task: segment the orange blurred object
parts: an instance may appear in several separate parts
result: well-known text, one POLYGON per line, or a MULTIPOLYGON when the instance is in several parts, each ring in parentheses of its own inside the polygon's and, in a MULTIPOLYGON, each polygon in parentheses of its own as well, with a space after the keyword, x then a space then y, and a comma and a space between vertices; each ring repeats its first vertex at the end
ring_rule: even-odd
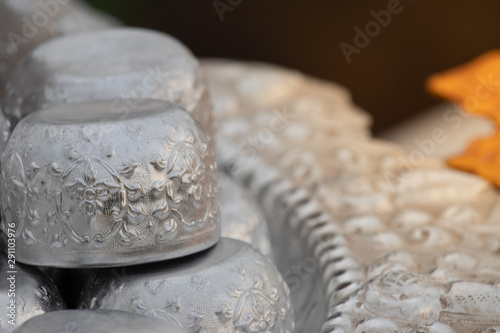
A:
POLYGON ((457 103, 466 111, 472 114, 485 116, 493 120, 497 129, 496 133, 490 137, 478 139, 470 143, 465 152, 460 156, 449 159, 448 164, 452 167, 478 174, 500 188, 500 59, 500 50, 492 50, 468 63, 438 74, 431 76, 427 83, 428 90, 439 96, 457 103))
POLYGON ((431 76, 427 84, 428 90, 439 96, 452 101, 460 105, 467 111, 473 114, 481 115, 489 117, 498 125, 500 125, 500 50, 494 50, 484 54, 468 63, 451 69, 441 73, 431 76))

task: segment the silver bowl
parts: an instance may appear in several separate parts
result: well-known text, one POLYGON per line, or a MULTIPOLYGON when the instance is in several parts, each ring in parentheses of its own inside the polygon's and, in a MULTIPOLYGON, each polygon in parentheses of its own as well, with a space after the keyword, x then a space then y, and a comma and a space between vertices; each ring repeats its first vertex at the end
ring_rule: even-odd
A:
POLYGON ((257 252, 248 244, 233 239, 224 238, 213 248, 188 258, 140 266, 98 270, 92 276, 84 289, 79 307, 93 309, 111 309, 129 311, 160 318, 184 328, 189 332, 217 333, 222 332, 254 332, 285 333, 293 331, 293 314, 288 287, 275 267, 266 257, 257 252))
POLYGON ((205 82, 200 70, 198 61, 184 45, 172 37, 163 33, 139 28, 116 28, 95 32, 88 32, 54 39, 39 46, 23 60, 12 74, 6 88, 5 113, 14 126, 21 118, 34 111, 56 105, 106 99, 113 99, 112 110, 125 117, 140 99, 147 98, 167 100, 179 104, 195 116, 207 135, 211 135, 211 102, 205 82))
POLYGON ((20 325, 31 318, 51 311, 55 311, 64 309, 65 305, 60 295, 59 291, 52 281, 38 269, 33 267, 23 265, 15 262, 15 256, 8 257, 5 253, 0 253, 0 303, 2 310, 2 314, 0 317, 0 332, 11 332, 20 325))
POLYGON ((128 312, 105 310, 94 311, 90 310, 64 310, 50 313, 33 318, 15 330, 15 333, 107 333, 111 332, 128 333, 186 333, 178 327, 172 326, 167 326, 163 321, 150 318, 141 315, 128 312))
POLYGON ((105 29, 117 25, 117 21, 90 8, 84 2, 76 0, 39 1, 33 0, 5 0, 0 2, 0 110, 4 101, 4 89, 8 79, 21 59, 37 46, 50 39, 59 36, 83 31, 105 29))
POLYGON ((214 245, 220 237, 220 224, 218 194, 218 173, 210 141, 190 114, 178 105, 158 100, 143 100, 134 105, 126 116, 115 114, 112 109, 112 100, 60 106, 34 113, 22 120, 13 132, 2 162, 2 192, 3 230, 10 222, 15 224, 17 247, 17 259, 21 262, 43 266, 68 267, 98 267, 136 264, 179 257, 200 251, 214 245))
POLYGON ((261 208, 252 194, 234 179, 225 173, 220 173, 221 184, 220 193, 220 199, 222 207, 221 214, 221 231, 222 237, 232 238, 246 242, 252 245, 258 251, 272 259, 274 258, 270 236, 269 224, 263 213, 261 208))

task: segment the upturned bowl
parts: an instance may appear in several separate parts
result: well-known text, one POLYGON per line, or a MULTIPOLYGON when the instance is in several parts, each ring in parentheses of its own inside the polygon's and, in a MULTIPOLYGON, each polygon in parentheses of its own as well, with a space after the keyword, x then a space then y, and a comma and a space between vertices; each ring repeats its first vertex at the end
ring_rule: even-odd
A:
POLYGON ((23 59, 12 74, 6 86, 5 114, 14 127, 22 117, 38 110, 57 105, 107 99, 113 99, 112 108, 115 113, 126 116, 140 99, 147 98, 166 100, 180 104, 198 120, 207 135, 212 135, 211 113, 212 107, 205 80, 199 67, 199 62, 183 44, 169 35, 155 31, 137 28, 114 28, 101 31, 79 33, 53 39, 39 46, 23 59))
POLYGON ((79 0, 70 0, 46 1, 42 2, 30 0, 6 0, 0 2, 0 110, 4 101, 4 89, 8 79, 20 61, 34 48, 46 41, 59 36, 91 30, 107 29, 118 24, 118 21, 94 10, 79 0))
POLYGON ((0 305, 2 309, 2 316, 0 316, 0 332, 4 333, 11 332, 20 325, 31 318, 52 311, 63 310, 66 306, 57 287, 44 273, 37 268, 23 265, 15 262, 15 255, 12 251, 9 255, 0 251, 0 305))
POLYGON ((217 333, 222 332, 249 332, 292 333, 294 326, 294 315, 288 287, 278 271, 268 258, 257 252, 247 243, 223 237, 220 242, 213 248, 195 255, 177 260, 139 266, 97 270, 84 288, 80 302, 80 308, 99 309, 110 309, 134 312, 160 318, 171 324, 175 324, 191 332, 217 333))
POLYGON ((13 224, 16 234, 17 258, 20 262, 43 266, 75 268, 129 265, 180 257, 203 250, 215 244, 220 237, 220 207, 218 199, 218 174, 214 155, 209 140, 191 114, 176 104, 157 100, 140 100, 125 116, 114 113, 112 109, 113 100, 59 106, 36 112, 23 119, 14 130, 2 160, 1 194, 3 218, 2 227, 13 224))
POLYGON ((65 310, 48 313, 31 319, 15 330, 15 333, 97 333, 107 333, 111 332, 128 333, 186 333, 183 330, 173 325, 169 326, 160 320, 156 320, 145 316, 128 312, 105 310, 94 311, 90 310, 65 310))

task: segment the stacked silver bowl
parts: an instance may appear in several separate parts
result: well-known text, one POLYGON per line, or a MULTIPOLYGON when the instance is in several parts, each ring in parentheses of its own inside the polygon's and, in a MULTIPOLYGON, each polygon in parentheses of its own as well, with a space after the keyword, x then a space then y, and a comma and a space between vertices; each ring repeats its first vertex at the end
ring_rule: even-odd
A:
MULTIPOLYGON (((289 288, 273 263, 269 226, 253 196, 226 174, 219 172, 216 162, 211 97, 197 59, 179 42, 168 35, 143 29, 114 28, 111 21, 89 15, 100 23, 98 31, 85 31, 87 27, 75 27, 67 22, 63 1, 54 1, 53 9, 62 12, 54 16, 72 26, 67 33, 61 28, 57 38, 42 37, 30 41, 30 50, 1 55, 10 68, 0 81, 0 100, 3 130, 0 189, 2 213, 1 234, 5 249, 0 286, 7 315, 0 318, 0 332, 105 332, 117 329, 121 332, 294 332, 294 317, 289 288)), ((1 2, 8 10, 0 15, 16 15, 21 19, 31 7, 33 18, 41 15, 31 1, 1 2)))

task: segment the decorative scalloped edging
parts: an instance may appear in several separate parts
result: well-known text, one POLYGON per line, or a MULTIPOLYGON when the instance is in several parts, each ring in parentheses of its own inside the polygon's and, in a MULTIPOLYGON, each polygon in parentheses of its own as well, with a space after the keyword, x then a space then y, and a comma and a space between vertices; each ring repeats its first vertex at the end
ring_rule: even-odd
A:
POLYGON ((319 263, 318 271, 322 282, 322 288, 325 292, 326 305, 326 315, 321 331, 322 333, 333 332, 351 332, 351 319, 337 310, 337 306, 344 302, 363 285, 365 278, 364 268, 357 262, 347 245, 345 238, 339 233, 340 229, 338 225, 328 213, 324 211, 318 201, 308 191, 300 188, 281 175, 276 168, 267 164, 259 159, 257 163, 245 163, 237 158, 238 154, 229 144, 220 143, 225 154, 220 154, 220 167, 225 168, 230 173, 231 167, 230 163, 235 161, 246 167, 231 175, 248 188, 257 198, 269 220, 279 225, 287 227, 300 238, 305 246, 306 252, 312 253, 319 263), (281 218, 276 221, 276 214, 281 218))

